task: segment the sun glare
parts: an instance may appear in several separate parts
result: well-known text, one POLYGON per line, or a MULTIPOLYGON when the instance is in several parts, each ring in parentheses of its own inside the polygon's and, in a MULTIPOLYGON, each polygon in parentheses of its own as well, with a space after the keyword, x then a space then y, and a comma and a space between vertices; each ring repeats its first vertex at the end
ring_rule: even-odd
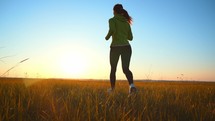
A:
POLYGON ((60 67, 64 76, 66 77, 75 78, 80 78, 85 72, 86 74, 87 65, 87 61, 84 56, 80 53, 67 53, 69 54, 64 54, 60 59, 60 67))

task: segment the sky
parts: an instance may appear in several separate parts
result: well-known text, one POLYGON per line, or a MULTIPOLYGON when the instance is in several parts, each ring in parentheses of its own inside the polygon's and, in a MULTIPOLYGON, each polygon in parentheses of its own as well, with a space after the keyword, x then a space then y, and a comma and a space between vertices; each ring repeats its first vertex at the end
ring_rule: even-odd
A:
MULTIPOLYGON (((131 26, 134 38, 130 43, 132 47, 132 55, 130 68, 133 73, 135 80, 142 79, 165 80, 180 80, 203 81, 215 81, 215 6, 215 0, 119 0, 27 0, 0 0, 0 76, 5 77, 53 78, 69 78, 92 79, 108 79, 110 70, 109 55, 111 39, 107 41, 104 39, 108 31, 108 20, 113 17, 113 6, 120 2, 134 20, 131 26), (25 59, 29 59, 23 62, 21 61, 25 59)), ((120 59, 118 65, 116 75, 118 79, 126 79, 122 71, 120 59)))

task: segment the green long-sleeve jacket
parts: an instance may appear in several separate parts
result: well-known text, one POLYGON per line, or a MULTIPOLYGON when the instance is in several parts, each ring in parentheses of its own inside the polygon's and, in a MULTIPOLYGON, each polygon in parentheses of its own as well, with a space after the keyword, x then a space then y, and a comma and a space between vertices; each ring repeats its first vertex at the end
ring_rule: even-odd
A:
POLYGON ((133 38, 133 37, 130 25, 125 18, 125 17, 119 14, 115 14, 113 18, 109 19, 109 31, 106 37, 105 38, 107 41, 112 35, 112 40, 111 47, 116 46, 120 46, 129 45, 128 39, 129 40, 131 41, 133 38))

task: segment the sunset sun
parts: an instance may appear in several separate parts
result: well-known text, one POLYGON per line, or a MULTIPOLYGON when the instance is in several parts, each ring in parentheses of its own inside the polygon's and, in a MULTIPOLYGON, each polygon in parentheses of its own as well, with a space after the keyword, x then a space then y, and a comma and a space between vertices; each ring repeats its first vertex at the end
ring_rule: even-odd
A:
POLYGON ((60 59, 60 69, 65 76, 68 77, 78 78, 79 77, 85 73, 86 73, 87 65, 87 61, 84 56, 80 53, 71 53, 67 54, 64 54, 60 59))

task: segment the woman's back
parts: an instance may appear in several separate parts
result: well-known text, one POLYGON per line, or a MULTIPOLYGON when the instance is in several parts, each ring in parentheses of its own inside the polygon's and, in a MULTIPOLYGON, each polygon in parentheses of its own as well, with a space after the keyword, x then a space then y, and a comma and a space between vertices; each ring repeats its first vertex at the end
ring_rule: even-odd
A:
POLYGON ((112 41, 111 46, 116 46, 129 45, 129 44, 128 40, 132 40, 133 38, 133 36, 131 30, 130 25, 127 21, 125 17, 119 14, 115 14, 117 15, 113 15, 115 16, 109 20, 110 28, 110 33, 112 33, 112 41))

